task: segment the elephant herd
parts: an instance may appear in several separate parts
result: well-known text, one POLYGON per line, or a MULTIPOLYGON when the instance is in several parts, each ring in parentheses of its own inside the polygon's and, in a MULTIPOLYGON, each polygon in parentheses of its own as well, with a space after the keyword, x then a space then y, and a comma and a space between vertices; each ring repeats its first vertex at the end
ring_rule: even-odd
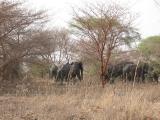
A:
POLYGON ((54 77, 56 82, 60 81, 61 83, 62 85, 64 81, 69 83, 69 81, 73 79, 74 83, 75 83, 77 79, 75 78, 77 78, 81 81, 83 78, 83 66, 82 62, 74 62, 70 63, 67 63, 60 67, 56 66, 55 64, 50 67, 49 73, 49 77, 52 79, 54 77))
MULTIPOLYGON (((135 62, 127 61, 123 61, 116 64, 109 64, 107 68, 106 72, 104 76, 105 80, 109 81, 110 83, 114 83, 116 78, 122 79, 124 82, 131 81, 139 82, 144 83, 147 79, 150 80, 154 81, 158 83, 159 75, 155 70, 149 63, 145 62, 140 62, 137 64, 133 63, 135 62)), ((62 85, 64 81, 69 83, 70 80, 73 80, 74 84, 77 80, 77 78, 80 82, 83 78, 83 63, 81 62, 73 62, 71 63, 67 63, 65 64, 61 67, 55 66, 57 65, 53 65, 50 67, 49 74, 50 78, 52 78, 54 77, 56 82, 60 81, 62 85)))
POLYGON ((139 64, 136 64, 132 62, 128 61, 125 61, 118 63, 114 65, 110 64, 108 65, 108 69, 106 70, 105 79, 109 80, 111 82, 109 83, 114 83, 114 82, 117 77, 121 77, 125 82, 128 81, 134 81, 135 79, 135 82, 140 82, 144 83, 146 80, 147 79, 158 82, 159 75, 156 71, 149 63, 143 62, 139 62, 139 64))

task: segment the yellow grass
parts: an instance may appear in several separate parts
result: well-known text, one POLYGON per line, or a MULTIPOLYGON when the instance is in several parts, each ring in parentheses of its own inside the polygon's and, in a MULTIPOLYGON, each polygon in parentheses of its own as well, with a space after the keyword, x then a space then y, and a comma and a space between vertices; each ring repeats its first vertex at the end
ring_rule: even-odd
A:
POLYGON ((17 89, 14 94, 5 94, 0 97, 0 120, 160 120, 160 86, 153 83, 137 84, 133 89, 132 84, 122 84, 121 82, 114 84, 110 85, 108 84, 104 89, 98 84, 94 85, 98 79, 92 80, 92 78, 88 78, 87 83, 85 80, 80 83, 76 85, 63 86, 55 85, 53 81, 45 80, 35 80, 30 87, 25 87, 27 86, 21 85, 17 86, 17 89))

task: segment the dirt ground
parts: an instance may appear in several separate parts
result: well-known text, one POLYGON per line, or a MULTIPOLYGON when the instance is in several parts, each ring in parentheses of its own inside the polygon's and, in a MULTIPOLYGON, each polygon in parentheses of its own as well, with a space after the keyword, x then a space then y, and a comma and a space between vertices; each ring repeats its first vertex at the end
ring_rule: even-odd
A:
POLYGON ((0 96, 0 120, 160 120, 160 86, 154 83, 138 84, 133 88, 132 84, 124 84, 120 83, 112 84, 107 84, 105 88, 102 88, 100 85, 79 83, 76 85, 65 86, 55 85, 52 81, 46 80, 42 80, 34 83, 37 83, 32 85, 32 87, 27 87, 24 85, 19 85, 15 88, 15 92, 11 93, 6 93, 0 96))

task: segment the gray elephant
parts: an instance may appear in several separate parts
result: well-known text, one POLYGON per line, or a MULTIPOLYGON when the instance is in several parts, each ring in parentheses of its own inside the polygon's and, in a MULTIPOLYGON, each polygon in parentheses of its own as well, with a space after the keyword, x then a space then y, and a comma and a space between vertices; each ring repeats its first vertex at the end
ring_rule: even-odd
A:
POLYGON ((71 64, 69 73, 68 78, 68 83, 70 79, 74 79, 74 83, 76 79, 75 80, 76 76, 80 81, 83 80, 83 66, 82 62, 72 62, 71 64))

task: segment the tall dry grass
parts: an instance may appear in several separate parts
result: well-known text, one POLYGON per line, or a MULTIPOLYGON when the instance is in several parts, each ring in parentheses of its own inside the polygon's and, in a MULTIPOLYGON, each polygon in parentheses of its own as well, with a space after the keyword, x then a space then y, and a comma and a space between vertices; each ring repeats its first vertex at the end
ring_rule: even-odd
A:
POLYGON ((132 84, 128 83, 129 84, 124 84, 120 82, 113 84, 107 84, 105 88, 101 87, 100 83, 96 77, 90 77, 79 83, 75 85, 66 85, 61 86, 59 85, 55 85, 53 81, 47 80, 38 79, 34 81, 28 85, 17 85, 14 92, 4 94, 0 96, 0 120, 160 120, 160 85, 152 83, 140 84, 136 84, 133 89, 132 84))

